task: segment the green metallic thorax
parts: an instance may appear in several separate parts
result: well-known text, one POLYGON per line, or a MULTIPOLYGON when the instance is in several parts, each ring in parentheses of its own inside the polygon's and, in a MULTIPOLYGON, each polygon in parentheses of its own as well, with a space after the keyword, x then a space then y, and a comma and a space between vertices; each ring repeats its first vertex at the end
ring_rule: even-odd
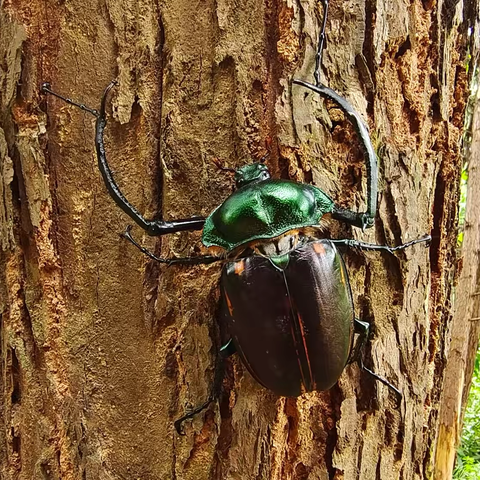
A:
POLYGON ((286 180, 267 179, 250 183, 237 190, 221 205, 214 210, 206 220, 203 231, 202 242, 207 247, 218 246, 230 251, 241 245, 257 240, 274 238, 290 230, 305 227, 319 225, 323 215, 332 211, 333 201, 323 192, 315 186, 286 180))

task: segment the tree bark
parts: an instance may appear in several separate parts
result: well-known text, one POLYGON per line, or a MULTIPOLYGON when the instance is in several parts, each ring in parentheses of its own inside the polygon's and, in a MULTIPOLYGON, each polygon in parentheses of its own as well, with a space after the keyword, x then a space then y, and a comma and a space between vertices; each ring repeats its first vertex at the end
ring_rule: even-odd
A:
MULTIPOLYGON (((455 295, 454 312, 448 351, 448 361, 445 371, 440 412, 440 423, 437 441, 434 479, 451 480, 461 433, 463 414, 467 403, 479 340, 480 330, 480 264, 479 260, 480 246, 480 197, 478 193, 480 189, 480 114, 479 91, 477 90, 469 101, 471 111, 468 115, 470 125, 466 129, 466 158, 468 162, 468 188, 462 247, 462 266, 455 295)), ((479 78, 477 69, 475 82, 477 84, 479 78)))
MULTIPOLYGON (((459 143, 468 88, 467 53, 474 54, 479 9, 477 0, 331 1, 322 73, 324 82, 349 99, 368 124, 380 161, 379 213, 375 228, 363 232, 332 223, 331 236, 397 245, 431 232, 433 238, 429 249, 419 245, 395 256, 349 251, 345 254, 359 318, 372 323, 365 363, 403 390, 400 407, 386 387, 371 381, 352 364, 330 391, 310 393, 295 399, 279 398, 256 383, 236 358, 228 359, 221 400, 185 426, 186 436, 176 435, 172 421, 208 397, 219 341, 217 314, 219 266, 167 267, 153 263, 119 236, 129 221, 108 195, 95 163, 93 119, 83 112, 39 93, 41 82, 50 81, 55 90, 98 109, 101 93, 110 80, 118 77, 107 128, 107 154, 125 196, 147 217, 173 219, 208 214, 232 192, 232 177, 215 166, 216 158, 232 169, 270 153, 267 162, 273 176, 315 183, 342 205, 364 209, 365 170, 354 132, 339 110, 290 82, 294 77, 311 81, 322 5, 312 0, 231 1, 69 0, 62 1, 4 0, 0 9, 0 160, 1 330, 2 362, 1 473, 5 479, 273 479, 430 479, 434 461, 434 444, 439 426, 439 404, 452 314, 450 300, 456 272, 457 211, 461 160, 459 143)), ((181 233, 158 239, 145 237, 137 227, 132 233, 157 254, 185 256, 201 251, 200 233, 181 233)))

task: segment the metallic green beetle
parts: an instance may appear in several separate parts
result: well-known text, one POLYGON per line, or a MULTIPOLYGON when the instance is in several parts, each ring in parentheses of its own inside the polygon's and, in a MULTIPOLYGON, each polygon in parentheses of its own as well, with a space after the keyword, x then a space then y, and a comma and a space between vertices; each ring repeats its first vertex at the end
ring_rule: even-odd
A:
MULTIPOLYGON (((350 120, 360 139, 365 155, 367 170, 367 207, 365 212, 356 212, 337 206, 328 195, 315 186, 281 179, 271 179, 267 166, 262 161, 239 167, 235 175, 236 191, 230 196, 205 219, 197 217, 170 221, 147 220, 128 202, 114 180, 106 158, 103 135, 106 124, 106 99, 115 81, 106 88, 99 112, 52 92, 49 84, 43 84, 42 91, 53 95, 92 114, 97 118, 95 142, 99 167, 110 195, 119 207, 150 235, 162 235, 179 231, 203 229, 202 242, 217 254, 182 258, 159 258, 133 240, 128 226, 124 236, 152 259, 170 265, 224 262, 221 284, 222 296, 221 315, 227 325, 230 339, 220 350, 220 358, 237 351, 251 374, 263 385, 280 395, 297 396, 306 391, 328 389, 336 382, 347 363, 357 360, 362 370, 387 386, 401 398, 401 392, 389 382, 364 366, 361 354, 368 334, 368 324, 355 318, 351 291, 346 268, 336 246, 393 252, 430 239, 428 235, 397 247, 369 244, 349 239, 330 240, 321 238, 320 230, 325 218, 330 217, 363 229, 373 226, 376 213, 378 175, 376 157, 367 129, 359 115, 347 101, 320 82, 320 66, 325 35, 328 1, 324 0, 324 16, 316 56, 315 85, 299 80, 292 82, 335 102, 350 120), (354 346, 354 333, 360 334, 354 346)), ((222 362, 217 362, 213 389, 207 401, 175 422, 175 426, 180 434, 182 422, 206 408, 218 395, 222 380, 222 362)))

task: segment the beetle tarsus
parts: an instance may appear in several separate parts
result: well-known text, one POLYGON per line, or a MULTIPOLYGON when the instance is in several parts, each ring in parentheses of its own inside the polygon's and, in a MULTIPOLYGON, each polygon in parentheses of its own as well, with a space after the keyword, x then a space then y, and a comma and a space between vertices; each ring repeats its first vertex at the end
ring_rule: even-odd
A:
POLYGON ((189 419, 190 418, 192 418, 199 413, 204 410, 213 402, 215 398, 210 397, 205 403, 186 414, 178 419, 174 422, 174 426, 178 434, 183 436, 186 434, 185 433, 182 426, 183 422, 189 419))
POLYGON ((318 44, 315 60, 315 65, 314 76, 315 82, 317 86, 321 84, 321 69, 323 50, 326 36, 325 34, 326 26, 326 22, 328 14, 329 0, 322 0, 323 6, 323 17, 321 30, 319 35, 318 44))
POLYGON ((392 390, 396 395, 398 400, 399 400, 400 402, 403 397, 403 396, 402 392, 393 385, 387 380, 366 367, 365 366, 361 360, 359 363, 360 368, 371 376, 378 381, 379 381, 392 390))
POLYGON ((363 213, 362 216, 362 231, 365 231, 367 228, 371 228, 374 224, 375 220, 373 216, 372 218, 368 213, 363 213))

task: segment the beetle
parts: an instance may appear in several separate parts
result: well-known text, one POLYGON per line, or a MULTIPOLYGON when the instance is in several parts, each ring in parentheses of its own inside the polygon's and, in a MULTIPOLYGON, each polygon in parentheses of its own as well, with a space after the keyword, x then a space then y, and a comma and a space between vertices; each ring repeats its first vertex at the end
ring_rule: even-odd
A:
MULTIPOLYGON (((47 82, 42 87, 42 92, 53 95, 96 116, 95 142, 99 168, 109 193, 118 206, 150 235, 162 235, 182 231, 202 230, 202 242, 213 254, 181 258, 161 258, 148 251, 135 241, 128 226, 123 236, 152 259, 168 265, 188 265, 223 262, 220 285, 221 293, 221 318, 226 324, 230 339, 220 350, 220 359, 237 352, 245 366, 258 382, 278 395, 296 397, 305 392, 329 389, 335 384, 348 363, 357 361, 361 369, 387 386, 401 399, 401 392, 387 380, 368 369, 363 363, 362 354, 369 330, 369 324, 356 318, 348 273, 338 247, 342 246, 370 250, 393 252, 430 239, 428 235, 395 247, 371 244, 349 239, 322 239, 322 231, 325 220, 334 219, 364 230, 373 226, 376 215, 378 175, 376 157, 367 129, 360 116, 345 99, 321 83, 320 70, 329 1, 324 0, 323 21, 316 54, 315 85, 298 79, 292 82, 336 103, 351 122, 359 137, 365 156, 367 171, 367 207, 365 212, 356 212, 339 206, 324 192, 316 186, 283 179, 272 179, 264 160, 239 167, 235 172, 236 190, 206 218, 197 217, 168 221, 147 220, 125 197, 115 181, 106 158, 103 135, 106 124, 106 105, 109 92, 118 83, 114 80, 106 88, 98 111, 53 92, 47 82), (354 343, 354 333, 360 334, 354 343)), ((212 391, 207 401, 175 421, 175 428, 182 434, 182 423, 203 410, 218 396, 223 376, 221 359, 216 366, 212 391)))

